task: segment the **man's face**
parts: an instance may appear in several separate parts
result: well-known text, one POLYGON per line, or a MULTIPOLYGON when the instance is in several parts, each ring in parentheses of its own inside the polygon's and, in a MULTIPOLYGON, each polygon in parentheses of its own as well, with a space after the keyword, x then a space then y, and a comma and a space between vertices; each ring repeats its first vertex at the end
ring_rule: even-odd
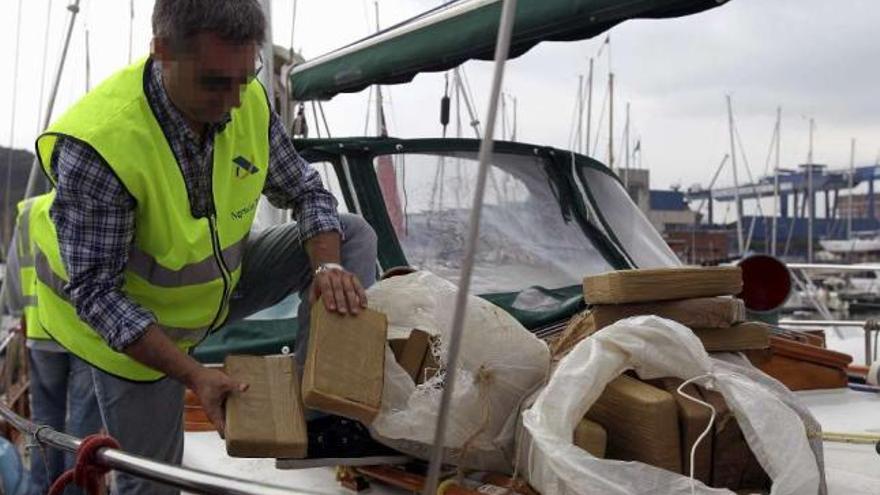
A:
POLYGON ((161 40, 156 40, 155 56, 163 65, 167 88, 175 104, 191 120, 201 123, 219 123, 231 109, 239 106, 243 87, 256 75, 258 47, 255 42, 237 43, 223 40, 213 33, 200 33, 191 39, 184 50, 174 50, 161 40))

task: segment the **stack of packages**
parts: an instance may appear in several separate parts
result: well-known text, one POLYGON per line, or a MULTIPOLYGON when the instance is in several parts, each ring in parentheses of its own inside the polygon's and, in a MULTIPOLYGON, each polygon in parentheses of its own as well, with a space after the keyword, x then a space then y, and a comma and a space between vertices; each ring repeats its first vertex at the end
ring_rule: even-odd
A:
POLYGON ((308 352, 301 385, 292 356, 259 357, 255 356, 228 356, 225 363, 225 370, 231 377, 250 385, 246 392, 230 395, 226 408, 226 452, 232 457, 259 457, 300 459, 307 456, 308 446, 304 411, 305 407, 333 413, 369 424, 379 412, 383 390, 387 325, 385 315, 366 309, 356 316, 344 316, 326 311, 322 302, 313 306, 308 352))
POLYGON ((655 269, 619 271, 584 278, 584 296, 591 309, 576 316, 553 345, 554 355, 562 355, 581 339, 619 320, 638 315, 654 315, 676 321, 691 329, 709 352, 738 351, 764 349, 769 346, 770 327, 760 322, 747 322, 745 306, 742 300, 731 297, 742 290, 742 277, 738 267, 708 267, 702 268, 655 269))
MULTIPOLYGON (((762 323, 745 321, 746 314, 743 302, 733 296, 741 291, 742 279, 738 267, 713 267, 622 271, 584 278, 584 296, 592 308, 572 319, 565 331, 552 345, 557 360, 582 339, 622 319, 642 315, 654 315, 676 321, 691 329, 709 352, 757 350, 769 347, 770 327, 762 323)), ((663 378, 646 382, 626 373, 610 383, 576 429, 573 443, 598 457, 638 461, 686 475, 690 473, 690 453, 696 441, 708 425, 712 411, 676 393, 683 380, 676 378, 663 378)), ((771 483, 749 448, 735 418, 720 394, 692 384, 683 389, 686 393, 713 405, 717 412, 713 432, 700 442, 694 457, 694 476, 709 486, 736 489, 765 489, 771 483)))

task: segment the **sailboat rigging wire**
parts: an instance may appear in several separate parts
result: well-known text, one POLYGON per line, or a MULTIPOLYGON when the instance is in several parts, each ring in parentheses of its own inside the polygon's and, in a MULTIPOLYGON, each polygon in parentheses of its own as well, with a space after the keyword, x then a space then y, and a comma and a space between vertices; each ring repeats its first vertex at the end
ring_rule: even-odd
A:
MULTIPOLYGON (((734 121, 733 128, 736 139, 749 181, 752 185, 752 192, 756 197, 756 204, 758 213, 760 217, 764 217, 763 209, 761 203, 761 197, 757 190, 757 185, 754 180, 750 167, 750 164, 747 158, 741 137, 739 133, 738 128, 734 121)), ((750 223, 749 230, 743 253, 748 251, 753 235, 755 226, 757 219, 753 217, 750 223)))
MULTIPOLYGON (((49 122, 57 95, 61 77, 68 52, 73 29, 79 9, 80 0, 72 0, 72 2, 67 8, 70 14, 67 31, 65 37, 60 59, 55 76, 52 89, 44 116, 43 124, 40 129, 48 127, 49 122)), ((35 188, 40 166, 38 158, 36 156, 32 163, 25 192, 24 198, 31 197, 35 188)), ((0 308, 6 307, 7 302, 7 290, 8 284, 0 285, 0 308)))
POLYGON ((769 172, 770 161, 773 155, 774 148, 778 137, 778 128, 774 122, 774 130, 772 134, 767 156, 765 162, 765 166, 764 171, 762 175, 766 176, 769 172))
POLYGON ((404 235, 408 235, 408 227, 409 223, 408 212, 408 193, 406 183, 406 153, 402 153, 398 155, 400 159, 401 181, 401 188, 403 195, 403 231, 404 235))
POLYGON ((457 73, 459 74, 458 81, 462 86, 466 106, 471 119, 471 125, 474 129, 476 137, 480 139, 481 132, 480 127, 480 122, 476 115, 474 108, 477 104, 466 73, 464 66, 456 69, 457 73))
POLYGON ((574 149, 574 135, 576 132, 577 125, 578 103, 576 97, 576 103, 572 107, 570 122, 570 129, 568 141, 568 149, 574 149))
POLYGON ((370 19, 369 8, 367 0, 362 0, 362 5, 363 9, 364 19, 368 36, 374 32, 372 26, 370 19))
POLYGON ((321 133, 320 126, 317 113, 316 105, 315 101, 310 101, 312 109, 313 117, 315 124, 315 130, 317 134, 317 138, 321 139, 321 133))
POLYGON ((427 478, 422 495, 435 495, 444 451, 449 412, 456 382, 458 360, 462 337, 467 300, 469 296, 471 279, 475 258, 487 176, 493 151, 493 138, 504 71, 510 48, 517 0, 503 0, 495 53, 495 64, 486 123, 486 130, 480 146, 478 175, 469 224, 469 230, 459 283, 452 323, 446 366, 446 377, 440 405, 427 478))
MULTIPOLYGON (((729 154, 725 153, 724 157, 723 157, 721 162, 717 168, 707 188, 711 193, 711 191, 726 163, 729 160, 730 156, 729 154)), ((696 211, 701 212, 707 201, 711 199, 707 198, 703 198, 696 211)))
POLYGON ((292 62, 294 60, 295 50, 294 45, 296 29, 296 22, 297 14, 298 0, 293 0, 292 3, 291 28, 290 41, 290 58, 292 62))
POLYGON ((786 241, 783 253, 783 257, 787 256, 789 250, 793 235, 794 228, 797 220, 796 209, 797 205, 795 203, 795 218, 789 218, 789 227, 786 239, 786 241))
MULTIPOLYGON (((64 41, 60 59, 57 67, 53 84, 45 111, 41 130, 47 128, 51 120, 52 114, 56 100, 61 78, 69 49, 76 18, 80 10, 80 4, 81 0, 72 0, 67 9, 70 13, 67 31, 64 41)), ((39 161, 35 156, 31 169, 25 194, 25 198, 30 197, 33 192, 39 172, 39 161)))
POLYGON ((84 35, 85 45, 85 92, 88 93, 91 88, 91 67, 90 48, 89 37, 90 31, 86 22, 85 27, 84 35))
POLYGON ((365 136, 369 135, 369 126, 371 114, 372 106, 373 108, 372 102, 372 98, 374 87, 373 85, 368 88, 367 103, 367 108, 365 118, 364 128, 363 135, 365 136))
POLYGON ((324 111, 322 102, 318 101, 317 104, 318 109, 320 112, 325 129, 325 132, 328 138, 332 137, 326 116, 324 111))
POLYGON ((16 28, 16 40, 14 53, 12 103, 11 101, 10 123, 9 146, 7 151, 5 193, 4 197, 8 203, 3 205, 5 214, 3 221, 3 237, 2 237, 0 250, 5 260, 6 254, 6 246, 11 236, 11 229, 13 222, 13 217, 11 213, 14 208, 14 202, 11 196, 12 168, 12 161, 14 144, 15 128, 15 122, 17 105, 18 78, 20 54, 20 44, 22 27, 21 24, 23 0, 18 0, 18 6, 16 28))
POLYGON ((609 96, 609 91, 606 90, 603 99, 598 120, 596 124, 596 135, 591 150, 594 150, 594 155, 596 154, 595 150, 599 149, 598 146, 599 141, 600 141, 602 125, 609 96))
POLYGON ((134 0, 130 0, 129 33, 128 58, 128 64, 132 64, 133 46, 133 34, 135 13, 134 6, 134 0))
MULTIPOLYGON (((46 71, 48 64, 48 50, 51 19, 52 5, 54 0, 48 0, 47 5, 45 21, 42 62, 41 67, 40 84, 40 88, 37 112, 37 116, 41 114, 43 110, 43 104, 45 93, 46 71)), ((38 118, 36 132, 38 133, 42 130, 41 125, 38 118)))

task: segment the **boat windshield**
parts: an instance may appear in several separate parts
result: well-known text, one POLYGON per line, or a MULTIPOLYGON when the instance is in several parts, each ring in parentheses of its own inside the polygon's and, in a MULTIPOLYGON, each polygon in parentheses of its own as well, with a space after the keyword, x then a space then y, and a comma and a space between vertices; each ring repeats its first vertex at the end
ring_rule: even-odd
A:
MULTIPOLYGON (((540 157, 496 153, 488 175, 479 241, 472 279, 472 293, 483 294, 520 291, 530 287, 561 288, 580 284, 584 275, 605 272, 613 269, 573 217, 565 215, 540 157)), ((446 153, 407 153, 376 156, 374 164, 389 214, 409 264, 431 271, 455 283, 458 279, 465 247, 469 218, 479 164, 476 152, 450 152, 446 153)))
POLYGON ((637 268, 652 268, 680 266, 681 262, 642 212, 632 200, 621 183, 617 179, 606 172, 589 166, 580 166, 579 172, 591 203, 609 235, 617 240, 633 261, 637 268))

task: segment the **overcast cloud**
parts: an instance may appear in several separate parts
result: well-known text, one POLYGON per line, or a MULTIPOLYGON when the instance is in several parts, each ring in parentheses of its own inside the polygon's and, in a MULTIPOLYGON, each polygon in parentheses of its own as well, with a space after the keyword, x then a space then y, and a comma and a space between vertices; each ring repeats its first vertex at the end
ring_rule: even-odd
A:
MULTIPOLYGON (((762 173, 778 106, 783 108, 782 165, 790 167, 806 160, 809 116, 816 119, 815 161, 837 168, 848 167, 850 138, 858 139, 857 163, 874 163, 880 153, 880 100, 877 89, 880 78, 880 44, 877 40, 880 2, 867 0, 734 0, 720 8, 681 19, 629 21, 611 30, 613 67, 617 84, 615 100, 615 140, 619 142, 626 102, 631 102, 634 138, 642 138, 643 164, 651 169, 653 188, 665 188, 674 183, 706 183, 729 146, 725 94, 732 94, 737 122, 754 175, 762 173)), ((588 57, 598 51, 603 38, 583 42, 542 44, 510 64, 504 89, 519 100, 519 140, 568 147, 578 74, 585 74, 588 57)), ((85 25, 90 33, 93 85, 126 63, 128 54, 128 2, 121 0, 85 0, 59 95, 55 116, 85 92, 85 25)), ((372 0, 300 0, 294 45, 308 59, 369 34, 374 23, 372 0)), ((50 0, 24 0, 14 141, 15 146, 31 149, 36 132, 46 10, 50 0)), ((390 133, 403 137, 439 136, 438 110, 444 82, 442 74, 425 74, 410 84, 390 88, 390 133)), ((3 0, 0 35, 0 145, 9 145, 18 0, 3 0)), ((340 96, 325 105, 335 135, 362 135, 367 105, 367 93, 340 96)), ((423 0, 380 0, 381 22, 385 27, 441 3, 423 0)), ((48 73, 53 74, 66 21, 66 0, 52 0, 51 4, 48 73)), ((151 0, 135 0, 134 54, 146 54, 149 48, 151 0)), ((276 44, 290 45, 292 0, 274 0, 273 5, 273 33, 276 44)), ((480 62, 465 65, 482 116, 485 111, 491 64, 480 62)), ((595 107, 599 107, 604 97, 608 58, 604 57, 596 65, 595 107)), ((607 115, 596 158, 606 161, 607 115)), ((718 183, 730 184, 729 172, 718 183)))

